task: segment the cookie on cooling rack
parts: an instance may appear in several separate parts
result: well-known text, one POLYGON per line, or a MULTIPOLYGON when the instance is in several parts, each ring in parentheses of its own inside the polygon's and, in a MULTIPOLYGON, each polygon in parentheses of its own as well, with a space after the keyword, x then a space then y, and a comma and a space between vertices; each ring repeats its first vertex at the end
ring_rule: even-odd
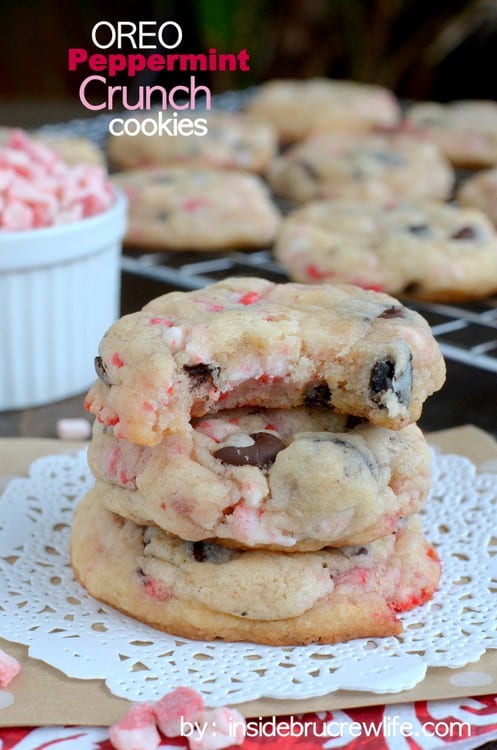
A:
POLYGON ((266 177, 277 196, 298 202, 307 202, 314 199, 329 198, 355 200, 389 206, 407 199, 425 199, 444 200, 448 198, 453 187, 454 175, 452 168, 435 145, 419 141, 403 134, 386 135, 374 134, 337 134, 325 133, 312 136, 290 148, 271 162, 266 177))
POLYGON ((277 284, 263 279, 234 277, 192 292, 172 292, 148 303, 141 311, 122 317, 103 336, 96 363, 99 380, 89 391, 85 407, 119 436, 141 445, 158 445, 165 433, 185 430, 192 418, 222 410, 255 404, 277 409, 315 403, 338 412, 366 418, 379 425, 397 430, 418 419, 425 399, 442 386, 445 376, 444 359, 425 319, 390 296, 352 286, 329 285, 277 284))
MULTIPOLYGON (((196 112, 195 116, 205 120, 205 134, 199 135, 179 135, 170 136, 161 134, 153 135, 146 135, 142 132, 132 135, 108 136, 107 147, 110 162, 119 169, 126 169, 142 167, 180 165, 226 169, 236 169, 259 173, 265 169, 270 159, 274 157, 277 147, 277 134, 271 125, 248 115, 217 110, 217 111, 196 112)), ((183 119, 191 119, 191 113, 182 112, 178 120, 178 130, 183 119)))
POLYGON ((447 103, 421 102, 414 104, 407 110, 402 127, 417 137, 435 143, 455 167, 472 169, 486 167, 497 164, 497 102, 488 100, 461 100, 447 103))
POLYGON ((384 87, 372 84, 321 78, 312 78, 307 80, 272 80, 259 86, 246 106, 246 111, 267 121, 275 127, 282 141, 287 142, 301 139, 316 131, 355 131, 362 132, 375 128, 390 128, 396 125, 400 117, 399 103, 393 93, 384 87))
POLYGON ((480 171, 466 179, 459 188, 456 195, 456 199, 461 205, 474 207, 485 212, 495 225, 497 225, 497 168, 480 171))
POLYGON ((87 494, 76 510, 72 528, 71 557, 76 577, 91 595, 144 622, 174 635, 205 640, 249 641, 274 645, 294 645, 315 642, 337 642, 359 637, 385 636, 399 633, 403 629, 395 612, 408 610, 430 599, 439 584, 440 566, 436 553, 424 538, 417 516, 412 516, 401 530, 369 545, 290 554, 279 552, 232 550, 213 543, 183 541, 152 526, 143 527, 110 512, 104 506, 105 490, 97 486, 87 494))
POLYGON ((238 248, 260 248, 272 243, 280 221, 280 213, 272 201, 265 185, 257 176, 242 172, 184 167, 160 167, 124 171, 113 176, 113 183, 128 196, 128 226, 124 241, 129 246, 154 250, 222 251, 238 248))
MULTIPOLYGON (((387 209, 357 202, 328 200, 306 204, 284 218, 274 248, 274 254, 293 280, 305 282, 351 283, 397 295, 405 294, 418 299, 442 301, 481 298, 497 291, 497 232, 489 219, 481 210, 433 202, 406 203, 387 209)), ((497 174, 494 178, 494 189, 497 196, 497 174)), ((469 184, 465 194, 471 194, 469 184)), ((481 184, 477 176, 475 185, 481 184)))
POLYGON ((276 410, 248 407, 242 410, 228 410, 194 421, 189 430, 166 436, 155 448, 145 448, 115 437, 111 431, 96 422, 88 454, 90 467, 97 479, 110 485, 101 493, 107 508, 142 525, 151 523, 182 538, 195 541, 215 538, 231 546, 299 551, 368 543, 397 529, 405 516, 418 512, 427 498, 431 484, 429 451, 424 436, 415 424, 395 432, 365 422, 351 427, 355 422, 328 410, 303 408, 276 410))

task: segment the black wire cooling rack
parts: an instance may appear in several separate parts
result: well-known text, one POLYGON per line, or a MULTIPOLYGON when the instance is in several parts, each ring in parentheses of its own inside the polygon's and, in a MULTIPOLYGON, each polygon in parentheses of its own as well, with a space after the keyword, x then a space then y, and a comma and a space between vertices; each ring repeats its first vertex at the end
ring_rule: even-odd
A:
MULTIPOLYGON (((122 271, 132 276, 146 278, 180 290, 192 290, 229 276, 259 276, 278 282, 289 280, 286 273, 274 260, 270 250, 262 250, 258 252, 244 252, 240 251, 223 254, 197 253, 139 253, 126 250, 122 257, 122 271)), ((497 373, 497 299, 487 299, 482 301, 455 305, 408 301, 408 306, 422 314, 428 321, 445 357, 473 367, 497 373)), ((45 126, 41 131, 88 137, 103 148, 108 131, 109 115, 102 115, 93 118, 76 120, 66 123, 45 126)), ((248 89, 242 92, 227 92, 215 97, 216 107, 234 111, 240 108, 254 90, 248 89)))
MULTIPOLYGON (((122 258, 122 270, 127 273, 156 281, 181 290, 193 290, 230 276, 258 276, 277 282, 289 280, 285 272, 274 260, 269 249, 256 252, 232 252, 224 255, 205 253, 162 253, 124 254, 122 258)), ((486 300, 458 305, 421 302, 409 300, 406 304, 424 316, 429 323, 445 357, 481 369, 497 372, 497 299, 486 300)))

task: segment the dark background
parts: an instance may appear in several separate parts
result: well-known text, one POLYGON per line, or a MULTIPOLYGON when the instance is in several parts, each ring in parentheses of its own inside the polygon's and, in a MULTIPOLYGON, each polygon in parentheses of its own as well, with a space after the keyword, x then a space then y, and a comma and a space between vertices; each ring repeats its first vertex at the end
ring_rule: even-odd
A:
MULTIPOLYGON (((251 56, 251 72, 214 72, 205 76, 204 82, 217 92, 230 88, 244 88, 272 77, 306 77, 321 75, 380 83, 391 88, 401 97, 412 99, 497 98, 497 2, 493 0, 305 0, 173 0, 111 3, 93 0, 77 3, 58 0, 48 3, 31 0, 0 0, 0 108, 3 124, 31 124, 12 120, 33 111, 23 105, 38 100, 43 107, 38 125, 62 114, 78 116, 90 114, 78 102, 78 90, 83 74, 67 72, 67 50, 71 47, 91 48, 91 30, 96 21, 139 20, 173 20, 181 24, 184 34, 180 52, 200 52, 215 46, 220 52, 233 52, 246 48, 251 56)), ((174 74, 168 73, 160 83, 172 85, 174 74)))

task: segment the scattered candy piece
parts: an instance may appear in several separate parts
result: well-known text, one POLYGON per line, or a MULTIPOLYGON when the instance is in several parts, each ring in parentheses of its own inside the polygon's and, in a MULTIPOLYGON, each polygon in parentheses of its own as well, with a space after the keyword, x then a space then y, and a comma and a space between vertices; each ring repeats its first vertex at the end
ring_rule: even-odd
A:
POLYGON ((21 669, 20 663, 13 657, 0 649, 0 687, 3 688, 8 686, 21 669))
POLYGON ((110 741, 116 750, 155 750, 161 742, 157 726, 165 737, 182 737, 187 739, 191 750, 218 750, 242 744, 246 735, 246 720, 237 710, 226 707, 205 710, 204 700, 198 692, 186 687, 180 687, 167 694, 153 704, 148 703, 134 704, 120 721, 110 727, 109 734, 110 741))
POLYGON ((246 723, 244 717, 234 709, 224 707, 205 711, 192 733, 188 738, 190 750, 219 750, 243 743, 246 733, 246 723))
POLYGON ((88 420, 81 418, 65 418, 57 421, 56 429, 56 433, 59 439, 72 440, 85 440, 89 438, 91 434, 91 425, 88 420))
POLYGON ((110 727, 109 734, 110 741, 116 750, 154 750, 160 745, 161 739, 155 723, 155 717, 152 705, 147 703, 133 705, 122 719, 114 725, 110 727))
POLYGON ((185 687, 179 687, 161 698, 160 700, 155 703, 153 708, 157 723, 162 733, 167 737, 175 737, 180 736, 185 722, 195 723, 199 721, 205 708, 203 699, 201 695, 192 689, 185 687))

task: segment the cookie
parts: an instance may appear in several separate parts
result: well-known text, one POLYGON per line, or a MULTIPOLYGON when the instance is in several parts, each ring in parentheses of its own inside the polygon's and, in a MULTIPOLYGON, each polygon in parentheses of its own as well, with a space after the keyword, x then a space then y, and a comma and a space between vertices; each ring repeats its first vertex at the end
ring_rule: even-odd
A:
POLYGON ((234 277, 191 292, 172 292, 148 303, 142 310, 123 317, 109 329, 102 340, 96 362, 99 381, 90 389, 85 406, 100 422, 113 427, 115 436, 143 445, 157 445, 165 433, 184 430, 192 418, 226 409, 255 405, 287 409, 302 405, 317 406, 368 419, 381 426, 398 429, 418 419, 425 399, 442 386, 445 376, 444 359, 425 319, 390 296, 346 285, 324 285, 276 284, 263 279, 234 277))
POLYGON ((57 135, 45 133, 36 133, 33 137, 52 149, 69 165, 89 164, 106 166, 106 158, 104 152, 94 143, 89 139, 84 137, 61 135, 57 135))
POLYGON ((456 198, 459 203, 464 206, 474 207, 483 211, 491 220, 497 226, 497 168, 492 169, 483 170, 467 178, 459 188, 456 194, 456 198))
POLYGON ((90 467, 98 480, 110 484, 102 493, 107 508, 142 525, 154 524, 168 532, 191 541, 215 539, 237 547, 308 551, 325 547, 366 544, 395 530, 404 517, 420 511, 427 497, 431 486, 429 449, 419 428, 415 424, 396 432, 365 423, 350 427, 347 418, 328 411, 302 408, 286 410, 255 409, 229 410, 194 421, 188 431, 166 436, 155 448, 145 448, 114 437, 111 431, 96 422, 88 453, 90 467))
POLYGON ((113 183, 129 197, 128 226, 124 241, 126 245, 153 250, 186 250, 205 251, 263 247, 273 241, 280 219, 279 211, 271 200, 266 186, 257 176, 241 172, 190 168, 186 167, 163 167, 126 171, 113 176, 113 183))
POLYGON ((472 169, 492 166, 497 164, 497 102, 488 100, 461 100, 447 103, 425 102, 417 103, 408 108, 402 127, 412 134, 436 144, 455 167, 472 169))
POLYGON ((421 142, 402 134, 389 135, 369 134, 317 134, 293 146, 272 161, 268 168, 267 179, 276 195, 299 203, 324 198, 354 200, 390 206, 407 199, 424 199, 445 200, 451 192, 454 178, 453 170, 436 146, 430 143, 421 142))
POLYGON ((107 147, 110 162, 119 169, 155 166, 186 165, 190 166, 245 170, 257 173, 264 171, 270 159, 275 155, 277 147, 277 135, 272 126, 253 117, 239 113, 219 111, 181 113, 178 122, 200 116, 206 122, 204 135, 162 135, 145 135, 142 131, 135 135, 110 135, 107 141, 107 147))
POLYGON ((295 645, 313 642, 337 642, 359 637, 377 637, 398 634, 403 629, 396 612, 406 611, 427 601, 438 586, 440 566, 435 550, 424 539, 418 517, 413 515, 400 531, 366 546, 287 554, 280 552, 230 550, 213 543, 183 541, 154 527, 139 526, 108 511, 103 502, 105 492, 97 486, 86 495, 77 508, 72 526, 71 557, 76 577, 91 595, 148 624, 177 636, 206 640, 249 641, 274 645, 295 645))
POLYGON ((351 283, 397 295, 406 294, 413 298, 441 301, 451 301, 484 297, 497 290, 497 233, 486 215, 479 210, 432 202, 405 203, 389 209, 353 202, 331 200, 306 204, 288 215, 282 222, 274 248, 274 255, 293 280, 305 282, 351 283))
POLYGON ((246 106, 246 111, 265 120, 274 126, 283 142, 287 142, 299 140, 316 131, 353 131, 362 132, 376 128, 390 128, 396 125, 400 118, 400 109, 397 99, 391 91, 378 85, 350 81, 334 80, 322 78, 313 78, 306 80, 272 80, 260 86, 246 106))

